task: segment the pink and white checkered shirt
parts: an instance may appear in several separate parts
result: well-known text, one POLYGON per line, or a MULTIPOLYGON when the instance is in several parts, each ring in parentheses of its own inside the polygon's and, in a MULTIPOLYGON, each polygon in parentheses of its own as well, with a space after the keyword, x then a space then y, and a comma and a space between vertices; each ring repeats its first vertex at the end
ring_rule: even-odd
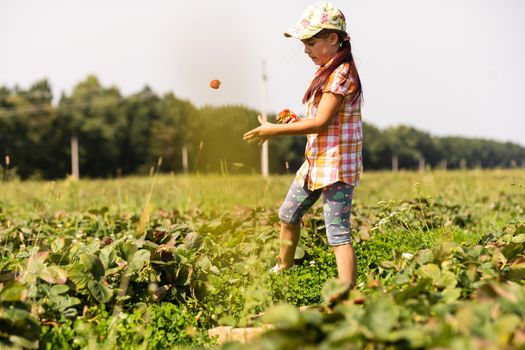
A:
MULTIPOLYGON (((296 174, 296 179, 303 186, 306 178, 308 178, 308 190, 314 190, 325 187, 339 181, 356 186, 359 182, 362 169, 362 123, 360 102, 352 103, 353 94, 356 89, 356 85, 351 76, 346 77, 350 68, 350 63, 343 63, 331 73, 322 92, 330 92, 343 95, 343 100, 337 112, 331 120, 326 130, 320 133, 307 135, 307 142, 305 152, 305 161, 296 174)), ((306 118, 313 119, 317 111, 317 107, 321 94, 315 94, 307 103, 307 113, 306 118)))

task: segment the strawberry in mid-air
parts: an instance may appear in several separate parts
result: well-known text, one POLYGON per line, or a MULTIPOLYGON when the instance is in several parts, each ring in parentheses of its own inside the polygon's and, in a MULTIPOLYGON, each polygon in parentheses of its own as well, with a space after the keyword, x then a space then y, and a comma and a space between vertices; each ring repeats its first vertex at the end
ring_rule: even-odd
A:
POLYGON ((285 124, 291 122, 296 122, 300 120, 300 117, 287 108, 285 108, 278 113, 276 117, 276 122, 279 124, 285 124))
POLYGON ((218 79, 214 79, 210 81, 210 87, 214 89, 218 89, 220 87, 221 83, 218 79))

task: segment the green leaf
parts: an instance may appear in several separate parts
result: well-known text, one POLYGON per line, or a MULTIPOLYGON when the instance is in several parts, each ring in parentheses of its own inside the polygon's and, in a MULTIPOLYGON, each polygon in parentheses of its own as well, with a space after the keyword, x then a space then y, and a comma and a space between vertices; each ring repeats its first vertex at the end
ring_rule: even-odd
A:
POLYGON ((513 243, 525 243, 525 234, 519 234, 515 236, 511 239, 512 244, 513 243))
POLYGON ((386 269, 397 269, 396 265, 391 261, 387 260, 383 261, 381 261, 379 265, 383 268, 386 269))
POLYGON ((229 326, 234 327, 236 324, 237 323, 234 317, 230 315, 229 315, 221 317, 218 321, 219 325, 224 326, 229 326))
POLYGON ((23 321, 31 315, 29 311, 19 308, 4 308, 2 312, 2 318, 7 319, 11 322, 15 323, 16 322, 23 321))
POLYGON ((79 304, 80 300, 77 298, 71 297, 67 295, 66 296, 60 295, 55 295, 57 296, 52 296, 49 301, 55 304, 56 304, 58 309, 62 311, 63 311, 71 307, 79 304))
POLYGON ((103 285, 104 284, 100 281, 89 280, 87 284, 89 290, 92 296, 100 303, 106 303, 110 301, 112 297, 113 292, 114 291, 109 288, 103 285))
POLYGON ((105 270, 103 265, 99 257, 93 254, 81 253, 79 257, 81 264, 85 267, 86 271, 91 273, 95 279, 99 279, 105 275, 105 270))
POLYGON ((60 284, 56 285, 53 285, 50 289, 50 294, 53 295, 58 295, 63 294, 69 291, 69 286, 64 284, 60 284))
POLYGON ((436 285, 440 287, 447 288, 454 288, 457 284, 457 276, 453 273, 449 271, 445 271, 440 273, 438 280, 436 281, 436 285))
POLYGON ((324 284, 321 291, 321 295, 323 300, 323 303, 328 304, 343 296, 345 292, 349 291, 349 285, 336 278, 329 278, 324 284))
POLYGON ((210 259, 205 255, 204 255, 197 260, 196 265, 199 269, 205 271, 209 270, 212 265, 210 259))
POLYGON ((389 333, 386 337, 390 342, 397 342, 403 339, 406 339, 410 345, 410 349, 423 348, 426 342, 429 337, 421 327, 416 327, 414 328, 407 328, 393 331, 389 333))
POLYGON ((461 289, 459 288, 453 288, 451 289, 445 289, 442 294, 443 300, 446 303, 450 303, 455 301, 459 299, 461 295, 461 289))
POLYGON ((328 335, 326 343, 330 344, 332 346, 328 349, 344 349, 345 346, 354 342, 360 335, 360 326, 359 322, 354 319, 351 319, 344 323, 344 326, 337 327, 332 331, 328 335))
POLYGON ((477 245, 469 247, 466 249, 466 253, 471 257, 477 259, 482 253, 484 249, 484 247, 480 245, 477 245))
POLYGON ((440 268, 437 265, 433 264, 427 264, 422 266, 421 266, 418 271, 418 275, 423 278, 428 278, 432 280, 434 285, 438 282, 441 272, 440 268))
POLYGON ((87 284, 90 279, 88 274, 85 273, 85 266, 80 263, 75 263, 77 264, 68 265, 67 268, 67 272, 69 280, 72 281, 77 289, 82 289, 86 288, 87 284))
POLYGON ((279 328, 292 328, 298 325, 300 321, 300 314, 298 309, 291 305, 287 304, 280 304, 272 307, 263 315, 263 321, 266 323, 272 324, 279 328))
POLYGON ((124 260, 128 261, 138 249, 138 247, 134 244, 130 242, 124 242, 119 246, 122 257, 124 260))
POLYGON ((521 257, 519 257, 510 263, 509 268, 510 272, 509 273, 509 279, 517 281, 521 281, 521 280, 525 279, 525 258, 521 257))
POLYGON ((509 344, 510 339, 514 334, 521 321, 517 315, 512 314, 510 315, 505 315, 500 317, 495 320, 494 325, 494 329, 499 340, 500 344, 509 344))
POLYGON ((198 234, 195 232, 191 232, 186 235, 184 242, 184 244, 188 249, 193 250, 198 250, 202 243, 202 237, 198 234))
POLYGON ((318 326, 322 326, 323 322, 323 316, 318 310, 312 309, 314 310, 305 310, 300 313, 302 319, 306 324, 318 326))
POLYGON ((68 308, 68 309, 62 311, 61 314, 63 317, 73 319, 71 318, 75 318, 77 316, 78 312, 76 309, 72 308, 68 308))
POLYGON ((0 291, 0 301, 7 302, 15 302, 19 301, 22 302, 26 300, 28 292, 28 290, 25 286, 20 283, 16 281, 9 281, 0 291))
POLYGON ((130 273, 141 270, 145 265, 149 262, 151 253, 147 250, 146 249, 143 249, 136 251, 132 256, 128 262, 128 272, 130 273))
POLYGON ((20 277, 19 281, 23 283, 34 283, 41 271, 44 267, 44 263, 47 258, 49 254, 48 252, 38 252, 40 253, 35 253, 30 256, 28 260, 27 266, 24 272, 20 277))
POLYGON ((473 282, 477 280, 478 274, 477 265, 473 264, 470 264, 465 270, 465 274, 470 282, 473 282))
POLYGON ((115 262, 117 257, 117 254, 114 246, 107 246, 102 249, 101 249, 99 253, 99 257, 103 265, 106 270, 110 268, 115 262))
POLYGON ((523 253, 523 245, 521 244, 511 243, 503 247, 501 251, 508 260, 512 260, 519 256, 523 253))
POLYGON ((361 320, 363 326, 364 326, 373 334, 377 337, 380 337, 387 334, 391 330, 393 329, 397 322, 400 312, 399 308, 389 296, 379 296, 368 303, 365 312, 361 320))
POLYGON ((38 277, 51 284, 62 284, 66 283, 67 279, 67 273, 61 268, 57 266, 46 266, 40 273, 38 277))
POLYGON ((60 237, 56 238, 51 242, 51 251, 54 253, 61 252, 65 245, 65 241, 64 238, 60 237))
POLYGON ((9 339, 11 342, 24 348, 34 349, 38 349, 39 348, 39 344, 38 340, 36 340, 32 341, 23 337, 15 335, 11 335, 10 334, 9 339))
POLYGON ((179 287, 188 285, 190 282, 191 275, 190 274, 190 270, 187 266, 183 265, 180 265, 175 272, 174 278, 175 276, 174 284, 179 287))
POLYGON ((424 250, 420 250, 415 258, 415 261, 421 265, 423 265, 432 262, 434 259, 434 255, 431 249, 425 249, 424 250))

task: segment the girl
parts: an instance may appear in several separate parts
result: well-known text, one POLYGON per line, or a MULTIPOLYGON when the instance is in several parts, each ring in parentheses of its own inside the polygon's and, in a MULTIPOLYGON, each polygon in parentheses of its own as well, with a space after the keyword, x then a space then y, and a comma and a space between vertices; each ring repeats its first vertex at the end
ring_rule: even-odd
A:
POLYGON ((322 195, 328 241, 335 253, 339 278, 351 288, 356 283, 356 259, 350 236, 350 217, 353 189, 359 182, 362 165, 362 140, 361 107, 362 93, 360 80, 351 51, 350 39, 346 31, 345 17, 335 6, 326 2, 319 2, 308 7, 299 22, 283 35, 287 37, 295 37, 304 43, 304 52, 319 66, 303 98, 307 108, 306 118, 297 122, 285 124, 275 124, 263 121, 259 115, 260 126, 244 134, 243 138, 248 142, 264 143, 269 137, 280 135, 307 135, 307 142, 305 152, 305 161, 299 170, 279 211, 281 223, 280 236, 282 242, 289 242, 280 246, 279 260, 273 271, 292 267, 295 250, 300 236, 300 225, 302 216, 316 201, 322 195))

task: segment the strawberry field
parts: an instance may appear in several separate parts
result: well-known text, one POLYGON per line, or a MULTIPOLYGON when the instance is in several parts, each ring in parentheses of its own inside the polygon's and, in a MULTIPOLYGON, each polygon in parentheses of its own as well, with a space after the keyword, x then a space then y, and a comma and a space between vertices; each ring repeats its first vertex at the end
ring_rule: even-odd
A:
POLYGON ((349 295, 333 300, 340 288, 337 282, 335 260, 326 240, 321 203, 317 203, 304 218, 296 259, 298 268, 278 274, 269 273, 278 252, 278 208, 294 176, 275 176, 265 180, 258 176, 200 175, 153 175, 147 178, 45 182, 10 182, 1 184, 0 211, 0 347, 43 349, 202 349, 525 349, 525 170, 474 170, 466 172, 388 173, 366 173, 355 192, 352 214, 353 241, 358 261, 358 285, 349 295), (219 326, 265 329, 248 342, 225 342, 209 335, 208 331, 219 326))

